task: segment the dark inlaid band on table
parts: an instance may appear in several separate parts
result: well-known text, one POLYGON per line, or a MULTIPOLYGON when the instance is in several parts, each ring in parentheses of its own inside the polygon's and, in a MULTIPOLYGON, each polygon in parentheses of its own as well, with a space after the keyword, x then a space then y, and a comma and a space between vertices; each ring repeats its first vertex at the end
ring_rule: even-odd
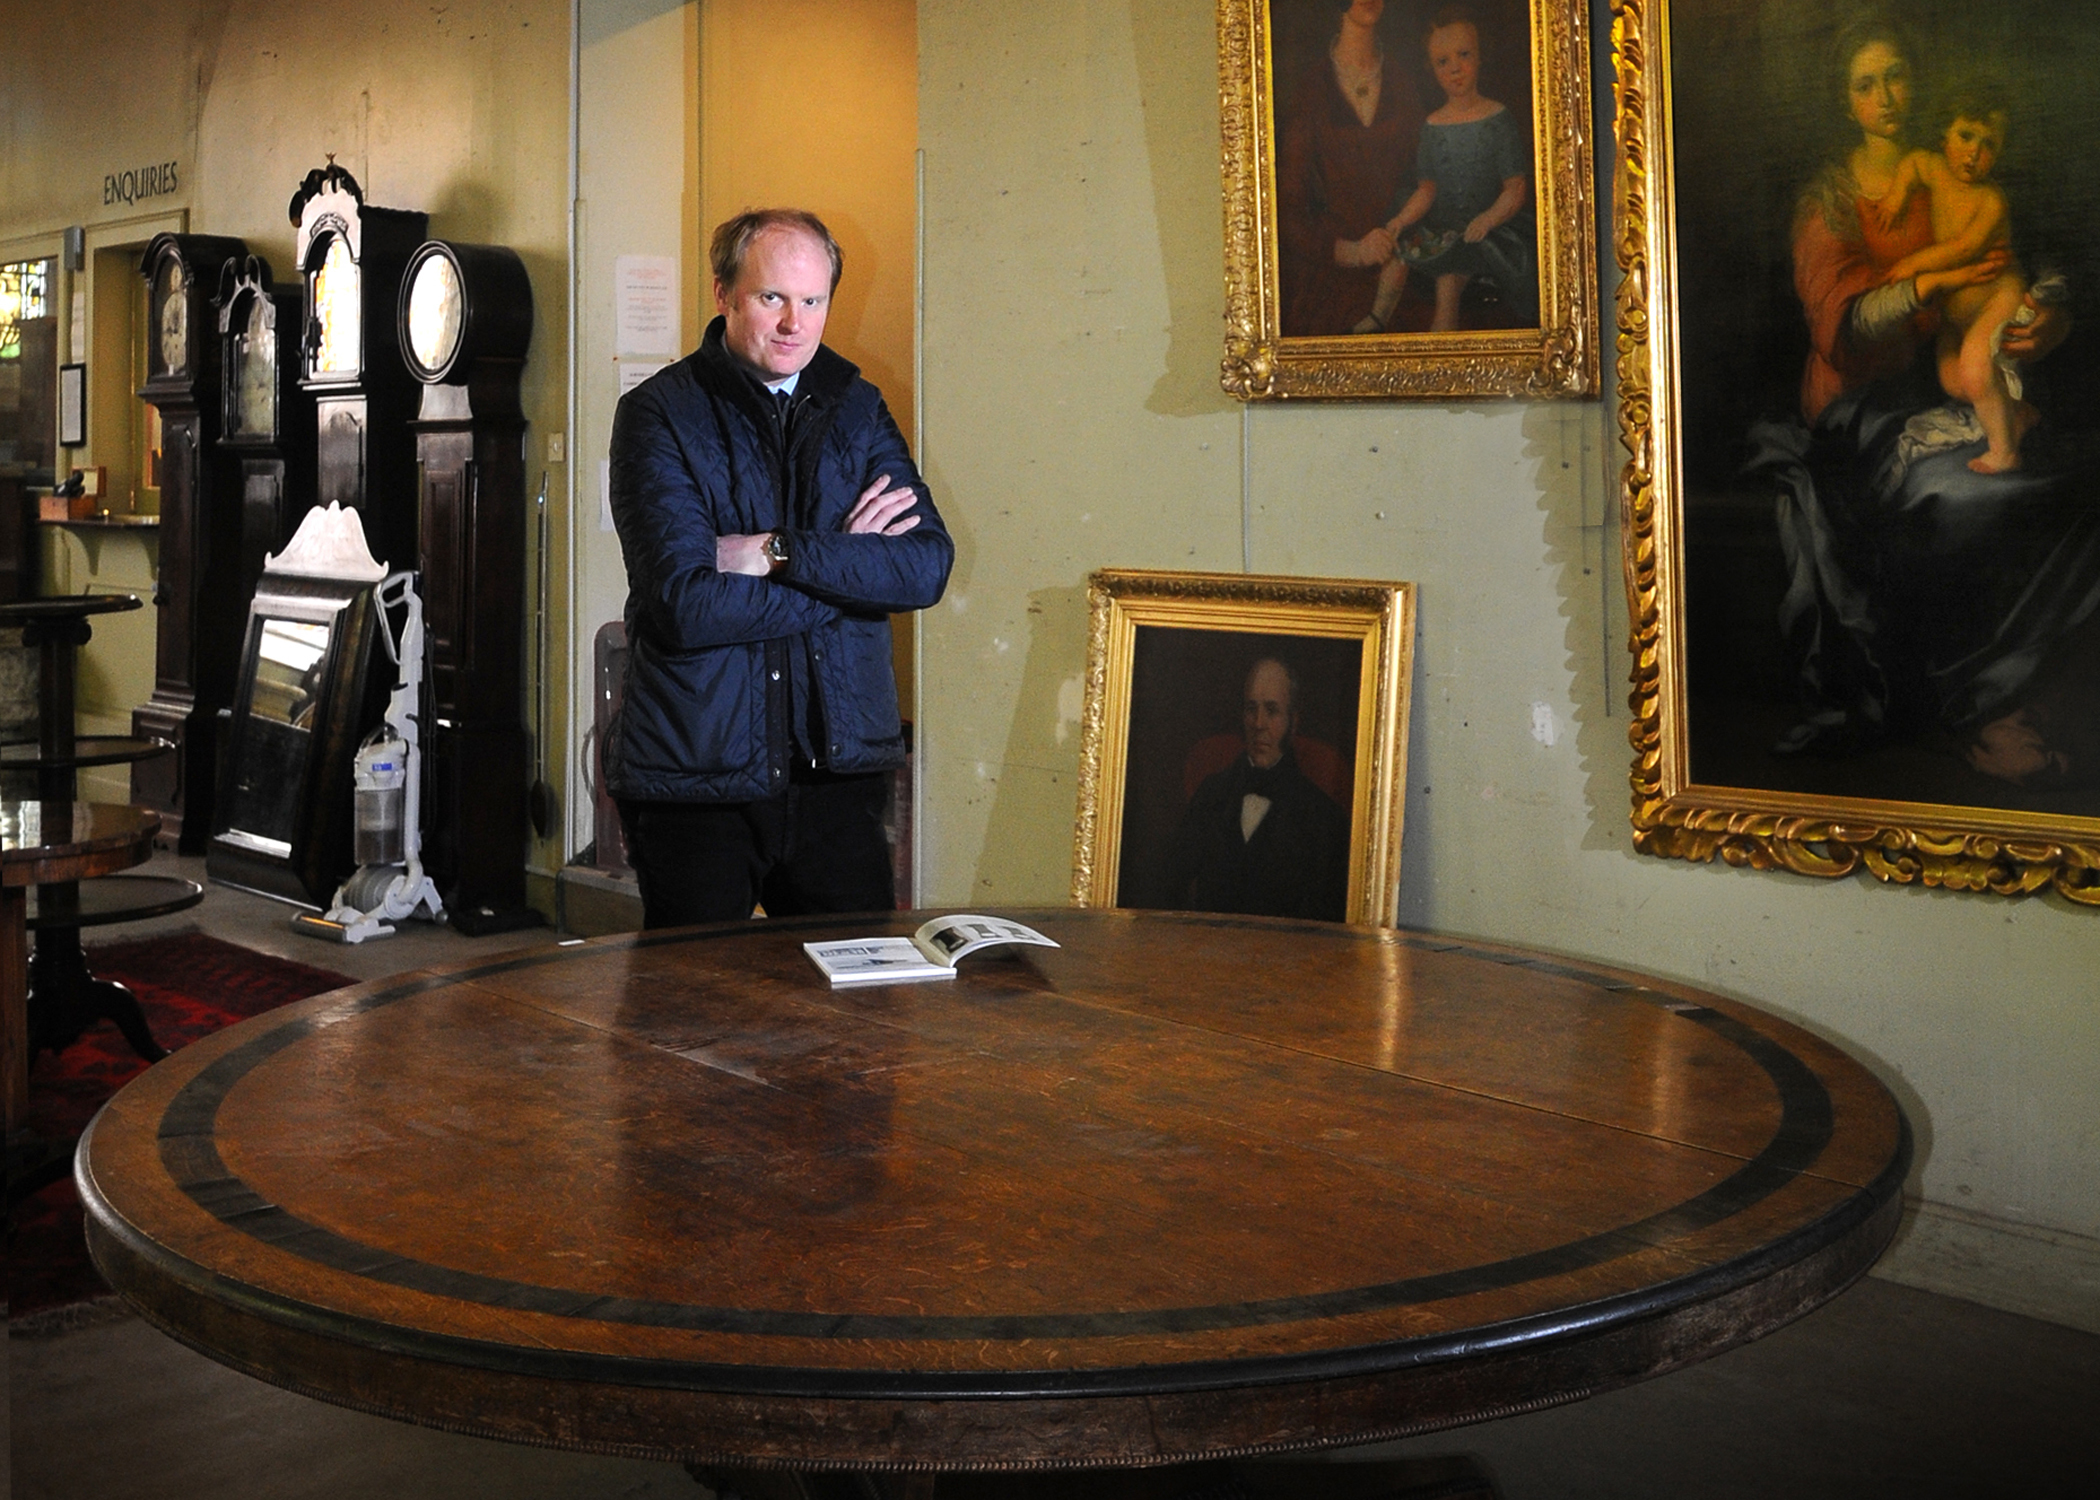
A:
MULTIPOLYGON (((322 1226, 261 1194, 226 1163, 219 1142, 221 1106, 242 1081, 323 1034, 424 996, 513 979, 573 960, 579 950, 552 950, 306 1002, 296 1013, 246 1025, 174 1091, 152 1121, 155 1152, 170 1184, 224 1229, 330 1273, 455 1304, 640 1330, 886 1346, 948 1341, 1031 1344, 1046 1357, 995 1370, 748 1363, 541 1345, 346 1313, 187 1260, 130 1223, 101 1193, 86 1150, 81 1171, 98 1255, 116 1283, 178 1334, 225 1358, 230 1352, 169 1317, 140 1289, 181 1287, 185 1307, 212 1306, 307 1339, 362 1348, 371 1358, 459 1368, 487 1376, 685 1397, 831 1406, 889 1402, 971 1407, 1014 1401, 1074 1411, 1091 1402, 1200 1401, 1206 1393, 1292 1388, 1308 1401, 1319 1386, 1405 1388, 1409 1372, 1432 1371, 1439 1387, 1472 1366, 1537 1365, 1509 1394, 1536 1402, 1539 1381, 1557 1380, 1564 1396, 1626 1379, 1629 1356, 1655 1369, 1683 1360, 1667 1325, 1776 1297, 1773 1310, 1743 1315, 1786 1320, 1862 1272, 1892 1232, 1910 1148, 1907 1127, 1882 1090, 1881 1156, 1850 1190, 1738 1252, 1603 1295, 1430 1334, 1238 1357, 1127 1364, 1049 1358, 1085 1341, 1332 1323, 1563 1279, 1631 1257, 1651 1257, 1757 1209, 1813 1171, 1834 1136, 1833 1100, 1816 1068, 1776 1038, 1720 1001, 1613 971, 1447 939, 1291 924, 1283 926, 1309 949, 1369 942, 1574 984, 1684 1022, 1731 1048, 1768 1084, 1779 1105, 1773 1129, 1724 1179, 1684 1199, 1555 1245, 1375 1282, 1220 1303, 971 1313, 711 1305, 549 1285, 448 1266, 322 1226), (1618 1348, 1578 1384, 1544 1367, 1581 1368, 1583 1347, 1618 1348), (1783 1283, 1820 1264, 1835 1284, 1787 1289, 1783 1283)), ((797 1461, 905 1462, 870 1451, 861 1433, 829 1457, 808 1447, 724 1449, 719 1432, 676 1456, 795 1457, 797 1461)), ((634 956, 694 953, 754 938, 749 928, 716 928, 632 938, 616 946, 634 956)), ((1161 934, 1247 931, 1239 919, 1150 918, 1161 934)), ((762 923, 782 941, 840 927, 835 918, 762 923)), ((1133 914, 1052 914, 1034 920, 1046 926, 1123 921, 1133 914)), ((1207 1444, 1159 1453, 1158 1459, 1232 1450, 1231 1423, 1207 1444)), ((1315 1439, 1283 1433, 1239 1438, 1241 1447, 1302 1447, 1315 1439)), ((1328 1442, 1409 1428, 1405 1420, 1365 1426, 1362 1417, 1328 1442)), ((602 1434, 561 1437, 572 1446, 621 1448, 602 1434)), ((1723 1321, 1712 1348, 1755 1334, 1723 1321)), ((256 1361, 246 1366, 297 1388, 286 1372, 256 1361)), ((1017 1461, 978 1453, 959 1460, 979 1467, 1017 1461)), ((494 1419, 477 1429, 516 1438, 516 1426, 494 1419)), ((1037 1462, 1073 1462, 1046 1443, 1037 1462)), ((321 1382, 311 1393, 360 1402, 321 1382)), ((1471 1414, 1496 1408, 1475 1392, 1471 1414)), ((1113 1457, 1131 1462, 1126 1435, 1113 1457)), ((640 1445, 662 1453, 662 1436, 640 1445)))

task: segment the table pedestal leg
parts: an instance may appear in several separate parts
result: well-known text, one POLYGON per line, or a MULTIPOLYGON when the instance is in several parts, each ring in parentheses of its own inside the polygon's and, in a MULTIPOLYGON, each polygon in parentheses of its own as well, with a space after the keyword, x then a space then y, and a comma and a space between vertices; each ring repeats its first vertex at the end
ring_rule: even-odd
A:
MULTIPOLYGON (((98 1019, 107 1019, 116 1025, 135 1054, 151 1063, 168 1055, 153 1038, 137 998, 121 983, 96 979, 87 968, 78 928, 41 926, 29 967, 28 1000, 30 1053, 64 1050, 98 1019)), ((74 893, 63 886, 40 886, 40 912, 48 900, 63 907, 74 893)))
POLYGON ((10 1130, 16 1125, 26 1099, 29 1050, 27 1035, 27 971, 26 888, 18 886, 0 887, 0 1013, 0 1087, 4 1087, 5 1123, 10 1130))

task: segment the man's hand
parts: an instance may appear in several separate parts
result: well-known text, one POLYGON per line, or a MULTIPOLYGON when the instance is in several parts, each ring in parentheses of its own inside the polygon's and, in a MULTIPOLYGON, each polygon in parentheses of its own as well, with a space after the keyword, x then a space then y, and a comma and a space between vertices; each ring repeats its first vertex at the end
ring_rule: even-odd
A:
MULTIPOLYGON (((917 527, 920 517, 903 515, 916 503, 916 494, 908 485, 891 489, 888 475, 881 476, 861 494, 842 527, 848 533, 875 533, 895 537, 917 527)), ((720 573, 764 577, 775 570, 763 547, 771 533, 718 535, 716 547, 716 570, 720 573)))
POLYGON ((902 515, 916 503, 916 493, 906 485, 891 490, 889 475, 879 476, 861 495, 846 519, 844 529, 849 534, 878 533, 887 536, 900 535, 916 527, 920 517, 902 515))
POLYGON ((720 573, 764 577, 773 571, 773 564, 762 548, 771 532, 747 535, 735 534, 717 536, 715 569, 720 573))

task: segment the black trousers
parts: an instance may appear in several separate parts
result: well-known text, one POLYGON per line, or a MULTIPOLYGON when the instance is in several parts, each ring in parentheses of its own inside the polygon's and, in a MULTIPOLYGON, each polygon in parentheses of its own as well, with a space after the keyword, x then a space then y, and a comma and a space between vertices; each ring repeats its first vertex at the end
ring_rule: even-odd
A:
POLYGON ((758 801, 719 804, 619 801, 630 865, 636 871, 647 929, 748 918, 760 900, 769 915, 894 910, 895 899, 890 846, 883 827, 890 777, 885 773, 846 775, 815 771, 791 782, 782 794, 758 801))

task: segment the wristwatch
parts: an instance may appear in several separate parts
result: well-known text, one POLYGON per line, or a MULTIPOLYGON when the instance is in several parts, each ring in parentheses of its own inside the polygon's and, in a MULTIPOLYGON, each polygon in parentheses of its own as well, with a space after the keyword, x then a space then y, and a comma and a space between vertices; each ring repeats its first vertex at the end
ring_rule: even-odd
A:
POLYGON ((768 533, 762 547, 763 554, 775 569, 786 565, 789 560, 789 551, 784 534, 777 530, 768 533))

